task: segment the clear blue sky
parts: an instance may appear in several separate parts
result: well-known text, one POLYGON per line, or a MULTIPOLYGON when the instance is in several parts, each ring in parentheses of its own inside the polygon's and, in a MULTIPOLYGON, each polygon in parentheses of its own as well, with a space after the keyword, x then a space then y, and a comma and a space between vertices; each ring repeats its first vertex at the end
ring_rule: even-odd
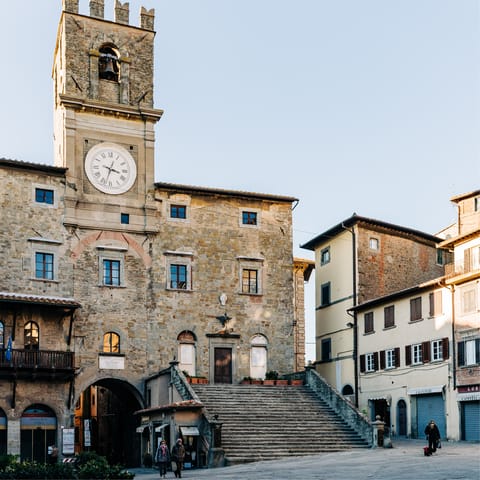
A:
MULTIPOLYGON (((161 181, 297 196, 301 201, 294 212, 294 254, 312 259, 312 254, 297 247, 354 213, 434 233, 456 220, 450 197, 480 188, 480 1, 474 0, 130 0, 131 22, 137 25, 140 5, 155 9, 156 47, 155 102, 165 113, 156 130, 156 180, 161 181)), ((53 163, 51 68, 61 0, 0 1, 1 78, 0 157, 49 164, 53 163)), ((106 0, 106 18, 112 18, 113 0, 106 0)), ((307 316, 312 324, 314 304, 310 297, 307 316)), ((80 0, 82 14, 87 12, 88 0, 80 0)))

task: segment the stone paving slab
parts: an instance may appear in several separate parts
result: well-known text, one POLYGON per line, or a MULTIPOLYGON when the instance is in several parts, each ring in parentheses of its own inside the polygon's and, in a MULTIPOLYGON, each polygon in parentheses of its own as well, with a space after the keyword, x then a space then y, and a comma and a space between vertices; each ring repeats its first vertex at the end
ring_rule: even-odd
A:
MULTIPOLYGON (((279 461, 264 461, 213 469, 186 470, 182 472, 182 478, 188 479, 229 480, 289 480, 304 479, 327 480, 374 480, 378 479, 403 480, 480 480, 480 443, 443 442, 443 448, 429 458, 422 455, 425 442, 418 440, 393 441, 393 449, 358 449, 337 453, 320 454, 315 456, 286 458, 279 461)), ((131 470, 136 473, 135 480, 151 480, 160 478, 157 470, 131 470)), ((168 472, 167 478, 175 478, 173 472, 168 472)))

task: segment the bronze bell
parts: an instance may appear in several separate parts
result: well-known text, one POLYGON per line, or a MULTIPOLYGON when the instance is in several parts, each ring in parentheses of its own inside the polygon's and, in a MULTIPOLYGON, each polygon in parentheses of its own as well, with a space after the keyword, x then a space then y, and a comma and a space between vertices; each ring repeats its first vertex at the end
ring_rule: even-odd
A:
POLYGON ((101 79, 112 80, 114 81, 117 80, 118 68, 116 69, 116 65, 117 59, 113 56, 109 54, 102 54, 99 60, 99 75, 101 79))

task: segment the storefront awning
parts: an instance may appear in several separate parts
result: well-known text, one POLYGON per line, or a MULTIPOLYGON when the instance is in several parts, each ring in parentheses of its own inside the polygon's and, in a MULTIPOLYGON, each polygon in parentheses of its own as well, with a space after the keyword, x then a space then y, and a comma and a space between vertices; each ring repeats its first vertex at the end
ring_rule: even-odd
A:
POLYGON ((458 393, 457 396, 457 401, 461 402, 464 401, 476 401, 480 400, 480 392, 466 392, 464 393, 458 393))
POLYGON ((200 436, 198 428, 195 426, 181 426, 180 429, 182 433, 182 435, 187 436, 200 436))
POLYGON ((378 396, 369 397, 368 400, 371 401, 379 401, 383 400, 384 401, 389 405, 391 405, 392 398, 391 395, 380 395, 378 396))
POLYGON ((169 425, 167 424, 163 424, 161 425, 160 425, 156 427, 155 428, 155 432, 160 432, 169 425))
POLYGON ((443 392, 444 386, 445 385, 438 385, 440 386, 423 387, 408 389, 407 392, 408 395, 419 395, 435 393, 439 393, 443 392))
POLYGON ((142 425, 138 427, 137 426, 136 431, 138 433, 143 433, 146 428, 148 428, 148 425, 142 425))

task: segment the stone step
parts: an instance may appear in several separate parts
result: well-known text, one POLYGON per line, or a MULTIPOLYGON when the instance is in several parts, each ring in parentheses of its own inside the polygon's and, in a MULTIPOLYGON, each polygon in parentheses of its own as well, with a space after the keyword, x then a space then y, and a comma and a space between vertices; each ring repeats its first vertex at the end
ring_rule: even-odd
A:
POLYGON ((218 420, 223 423, 222 430, 222 444, 228 464, 240 463, 258 460, 280 458, 291 455, 310 455, 322 452, 340 451, 352 448, 363 448, 367 446, 366 442, 355 432, 322 400, 307 386, 275 386, 243 385, 192 385, 197 395, 210 415, 218 415, 218 420))

